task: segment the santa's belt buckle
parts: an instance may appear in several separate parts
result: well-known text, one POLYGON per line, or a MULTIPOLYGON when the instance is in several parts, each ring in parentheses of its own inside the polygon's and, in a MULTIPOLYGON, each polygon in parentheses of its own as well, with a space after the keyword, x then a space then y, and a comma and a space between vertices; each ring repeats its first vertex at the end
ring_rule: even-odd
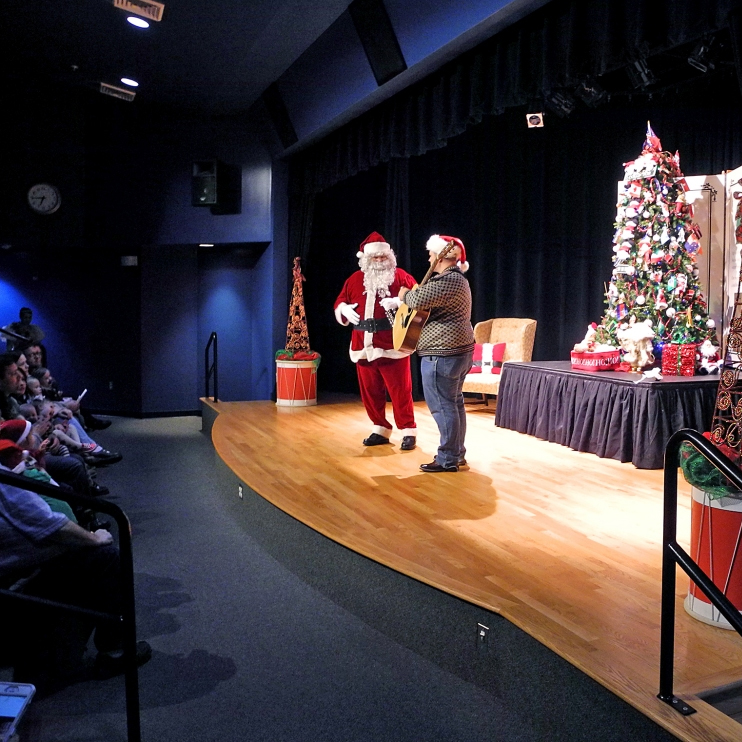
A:
POLYGON ((374 333, 391 329, 391 324, 387 318, 376 319, 372 318, 371 319, 361 320, 354 328, 354 330, 365 332, 374 333))

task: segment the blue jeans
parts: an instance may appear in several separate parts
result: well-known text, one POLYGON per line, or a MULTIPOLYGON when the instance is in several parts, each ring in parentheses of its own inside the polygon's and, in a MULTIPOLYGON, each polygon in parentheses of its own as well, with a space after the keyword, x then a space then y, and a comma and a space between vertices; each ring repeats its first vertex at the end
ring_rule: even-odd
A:
POLYGON ((85 444, 94 443, 93 439, 89 437, 89 436, 80 423, 74 415, 70 420, 70 424, 77 430, 81 443, 85 444))
POLYGON ((422 356, 421 368, 424 396, 431 413, 439 429, 440 443, 436 457, 437 463, 443 466, 456 465, 459 460, 465 456, 466 416, 462 388, 466 375, 471 370, 473 353, 469 352, 461 355, 449 356, 422 356))

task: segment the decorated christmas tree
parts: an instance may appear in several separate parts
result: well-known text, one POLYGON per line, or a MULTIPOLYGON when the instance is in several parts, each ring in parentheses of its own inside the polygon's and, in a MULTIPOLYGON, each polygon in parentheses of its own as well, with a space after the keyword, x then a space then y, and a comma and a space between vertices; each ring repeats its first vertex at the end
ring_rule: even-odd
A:
POLYGON ((618 347, 620 333, 639 323, 645 324, 654 335, 655 355, 661 353, 665 344, 694 345, 715 337, 715 322, 709 317, 707 306, 700 289, 697 262, 701 233, 693 218, 693 207, 686 202, 687 186, 679 165, 679 155, 663 151, 659 139, 648 124, 646 140, 637 160, 625 164, 625 175, 618 199, 613 249, 615 253, 612 276, 606 291, 607 308, 595 335, 595 342, 618 347))

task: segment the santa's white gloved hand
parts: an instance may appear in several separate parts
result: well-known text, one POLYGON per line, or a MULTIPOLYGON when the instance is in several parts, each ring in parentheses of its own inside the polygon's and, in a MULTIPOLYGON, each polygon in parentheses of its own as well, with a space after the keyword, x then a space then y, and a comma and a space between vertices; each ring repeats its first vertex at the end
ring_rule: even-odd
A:
POLYGON ((355 307, 359 305, 356 303, 350 305, 343 303, 338 306, 338 308, 342 316, 346 318, 351 324, 356 325, 360 322, 360 315, 355 311, 355 307))
POLYGON ((385 311, 394 311, 398 309, 401 305, 402 301, 399 297, 386 297, 380 300, 380 304, 385 311))

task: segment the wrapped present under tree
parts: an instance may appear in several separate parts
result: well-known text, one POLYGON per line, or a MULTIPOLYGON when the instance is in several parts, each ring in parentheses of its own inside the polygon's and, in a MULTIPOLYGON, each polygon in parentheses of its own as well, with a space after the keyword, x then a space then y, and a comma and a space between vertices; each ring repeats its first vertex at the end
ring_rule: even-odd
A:
POLYGON ((663 376, 694 376, 696 372, 697 356, 698 345, 695 343, 669 343, 664 346, 662 357, 662 372, 663 376))

